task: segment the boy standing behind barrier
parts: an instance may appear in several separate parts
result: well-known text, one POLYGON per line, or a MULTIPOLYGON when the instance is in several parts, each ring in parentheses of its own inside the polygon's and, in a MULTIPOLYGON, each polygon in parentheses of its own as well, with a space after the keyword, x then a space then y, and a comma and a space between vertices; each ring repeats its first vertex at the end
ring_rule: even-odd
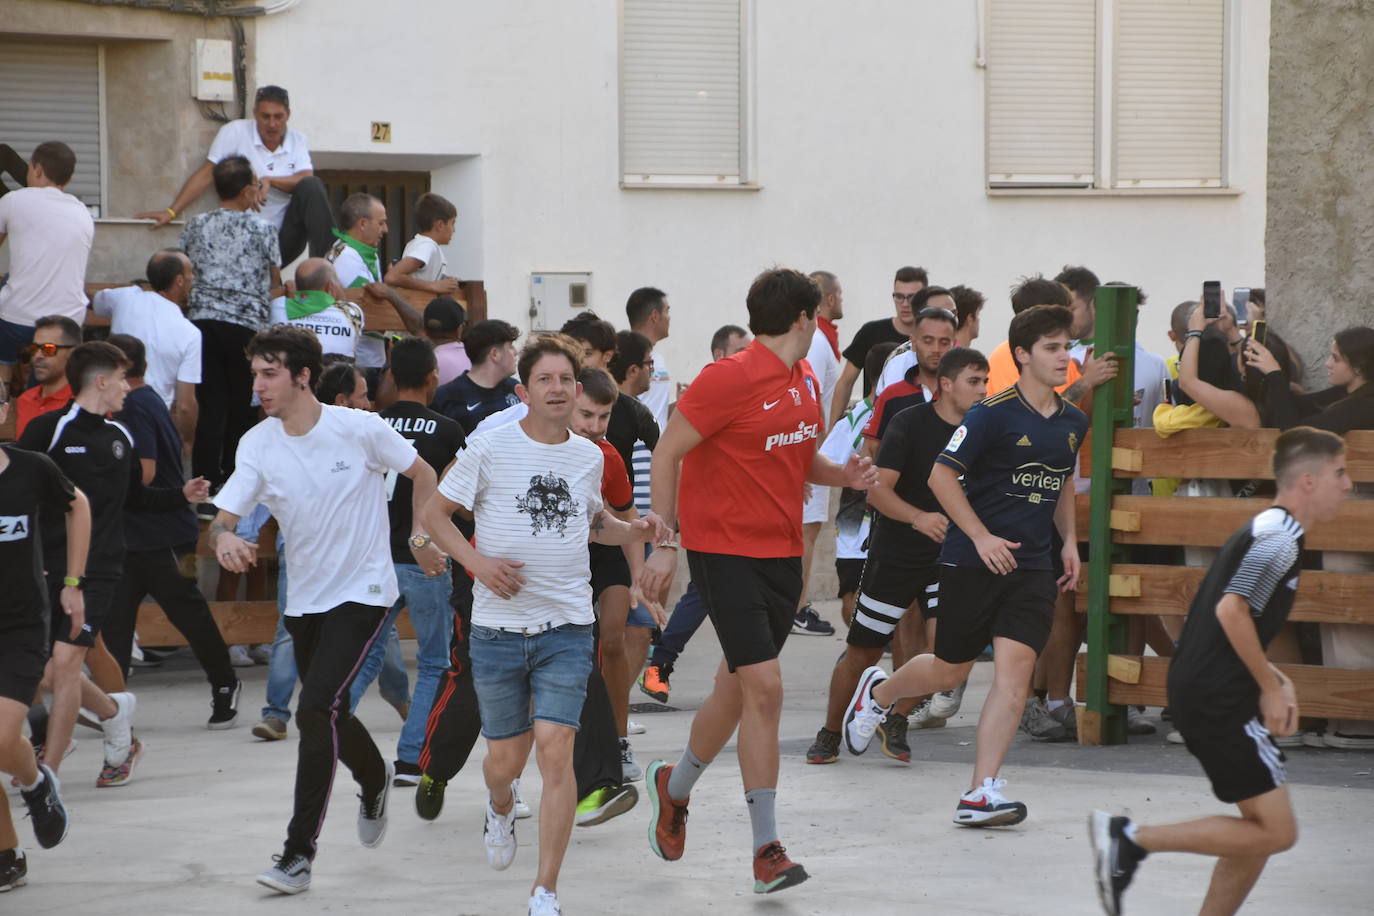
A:
POLYGON ((1205 914, 1234 914, 1257 880, 1269 856, 1292 847, 1296 839, 1296 823, 1285 782, 1284 757, 1271 736, 1293 735, 1300 718, 1292 682, 1267 661, 1264 651, 1288 617, 1295 598, 1306 526, 1334 518, 1352 485, 1346 474, 1344 442, 1336 434, 1299 426, 1280 435, 1275 447, 1273 469, 1278 491, 1273 504, 1229 538, 1194 597, 1168 678, 1169 706, 1189 751, 1201 762, 1220 801, 1239 805, 1240 818, 1213 816, 1170 825, 1148 826, 1095 810, 1089 820, 1099 895, 1106 913, 1115 916, 1138 865, 1150 852, 1181 851, 1218 857, 1202 910, 1205 914))

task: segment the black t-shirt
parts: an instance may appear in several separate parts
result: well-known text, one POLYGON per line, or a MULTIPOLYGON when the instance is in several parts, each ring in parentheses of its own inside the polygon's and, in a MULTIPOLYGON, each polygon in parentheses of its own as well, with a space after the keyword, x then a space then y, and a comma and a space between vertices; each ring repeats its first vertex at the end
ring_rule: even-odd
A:
MULTIPOLYGON (((440 476, 464 444, 466 437, 459 423, 413 401, 399 401, 379 413, 404 438, 413 443, 419 454, 440 476)), ((391 550, 394 563, 416 564, 408 543, 412 528, 412 501, 413 485, 409 478, 392 471, 388 473, 388 510, 391 532, 391 550)))
MULTIPOLYGON (((929 488, 928 481, 935 459, 944 449, 957 427, 944 421, 936 411, 933 402, 905 408, 891 417, 880 445, 875 463, 878 467, 899 471, 899 477, 893 489, 894 493, 906 502, 925 512, 942 513, 943 509, 929 488)), ((940 545, 909 525, 877 513, 874 524, 870 553, 900 554, 906 563, 935 566, 939 560, 940 545)))
POLYGON ((636 441, 642 441, 650 451, 655 449, 661 432, 652 412, 636 398, 621 392, 618 396, 608 421, 605 438, 617 451, 624 461, 631 488, 636 483, 632 457, 636 441))
POLYGON ((517 381, 513 378, 504 379, 494 387, 489 388, 478 385, 466 372, 436 390, 431 406, 433 410, 457 422, 462 428, 465 435, 470 435, 485 417, 520 402, 515 392, 517 381))
MULTIPOLYGON (((132 435, 136 459, 153 459, 157 466, 150 486, 180 490, 185 483, 181 460, 182 442, 165 403, 155 390, 145 385, 129 392, 123 409, 115 417, 132 435)), ((188 546, 194 547, 199 535, 198 523, 190 505, 170 513, 126 510, 124 517, 124 529, 127 550, 138 551, 188 546)))
MULTIPOLYGON (((125 507, 167 513, 187 506, 180 490, 143 487, 139 463, 133 459, 132 435, 119 422, 91 414, 73 402, 65 408, 38 416, 29 423, 16 445, 33 451, 46 452, 76 486, 84 492, 91 504, 92 532, 86 572, 88 576, 117 577, 122 574, 125 554, 124 515, 125 507)), ((50 577, 66 575, 66 535, 64 519, 45 516, 42 527, 45 566, 50 577)))
POLYGON ((1216 607, 1225 594, 1235 594, 1247 600, 1261 644, 1266 648, 1287 619, 1293 605, 1299 580, 1304 531, 1298 522, 1282 507, 1273 507, 1262 512, 1230 538, 1218 554, 1194 598, 1168 672, 1168 691, 1175 718, 1210 719, 1253 716, 1258 711, 1259 687, 1232 646, 1215 614, 1216 607))
POLYGON ((13 446, 0 446, 10 461, 0 475, 0 569, 5 570, 4 587, 0 589, 0 628, 46 621, 48 609, 47 587, 44 580, 43 550, 41 526, 52 520, 65 526, 65 515, 75 495, 73 484, 47 455, 23 450, 13 446))
MULTIPOLYGON (((858 368, 864 370, 868 351, 876 344, 890 341, 896 343, 906 342, 909 338, 907 334, 894 328, 892 317, 866 322, 861 326, 850 343, 842 352, 843 358, 858 368)), ((865 369, 863 376, 864 393, 868 392, 871 381, 865 369)))

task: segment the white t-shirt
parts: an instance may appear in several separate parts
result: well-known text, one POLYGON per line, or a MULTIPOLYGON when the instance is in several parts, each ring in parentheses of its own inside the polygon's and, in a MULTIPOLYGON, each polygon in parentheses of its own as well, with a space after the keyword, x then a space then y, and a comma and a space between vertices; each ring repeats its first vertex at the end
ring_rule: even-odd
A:
POLYGON ((402 258, 413 258, 421 262, 422 266, 411 274, 413 278, 428 282, 438 281, 446 274, 446 260, 442 249, 435 240, 427 236, 417 234, 407 244, 402 254, 402 258))
POLYGON ((439 485, 440 494, 473 511, 476 524, 476 549, 485 556, 524 562, 518 573, 527 580, 515 596, 508 599, 497 596, 478 580, 474 582, 473 624, 491 627, 516 627, 593 623, 588 546, 590 523, 603 508, 600 492, 603 461, 599 446, 571 432, 563 443, 552 445, 533 441, 519 423, 509 423, 486 434, 471 437, 439 485))
MULTIPOLYGON (((373 274, 368 268, 361 255, 354 249, 340 242, 331 250, 330 254, 335 271, 341 285, 346 288, 360 287, 370 282, 380 281, 380 277, 373 274)), ((356 347, 356 362, 359 367, 374 368, 384 366, 386 361, 385 342, 379 338, 364 335, 359 338, 356 347)))
POLYGON ((240 517, 246 516, 261 502, 277 520, 287 545, 287 616, 321 613, 348 602, 390 608, 399 596, 390 547, 390 524, 387 509, 387 476, 409 470, 418 455, 413 445, 375 413, 324 404, 317 424, 303 436, 287 435, 280 419, 268 417, 241 438, 237 451, 236 469, 214 499, 217 507, 240 517))
MULTIPOLYGON (((837 464, 844 465, 851 456, 859 453, 863 442, 862 430, 873 413, 873 398, 866 398, 855 405, 832 425, 818 450, 821 455, 837 464)), ((836 519, 836 558, 841 559, 865 559, 867 555, 864 546, 870 531, 871 514, 866 507, 858 513, 848 512, 842 498, 840 512, 836 519), (853 514, 860 516, 859 524, 853 524, 853 514)))
MULTIPOLYGON (((207 159, 214 164, 230 156, 242 156, 249 159, 258 178, 285 178, 304 171, 314 171, 306 138, 300 131, 288 129, 277 149, 271 152, 263 145, 254 119, 238 119, 221 126, 207 153, 207 159)), ((261 217, 271 223, 279 230, 283 224, 285 210, 291 198, 290 194, 272 185, 260 212, 261 217)))
POLYGON ((271 302, 271 323, 276 324, 290 324, 307 328, 315 333, 325 354, 338 354, 352 358, 356 357, 358 343, 361 338, 362 312, 357 305, 348 302, 338 303, 313 314, 295 319, 287 318, 286 297, 278 297, 271 302))
POLYGON ((666 359, 655 347, 651 357, 653 366, 649 389, 637 397, 653 413, 660 430, 666 429, 669 416, 669 407, 675 400, 675 388, 666 359))
POLYGON ((38 318, 55 314, 71 318, 79 324, 83 323, 87 300, 84 290, 86 268, 93 238, 94 222, 85 205, 77 198, 55 187, 25 187, 0 196, 0 233, 8 234, 9 258, 9 279, 0 290, 0 319, 32 328, 38 318))
POLYGON ((821 386, 821 408, 827 424, 830 423, 829 412, 833 396, 840 374, 840 364, 826 335, 819 328, 815 331, 810 348, 806 357, 821 386))
POLYGON ((472 435, 489 432, 526 417, 529 411, 527 403, 520 401, 493 413, 488 415, 482 419, 474 429, 472 435))
POLYGON ((202 379, 202 332, 187 319, 178 306, 158 293, 132 286, 98 291, 93 298, 92 307, 95 314, 111 318, 110 333, 131 335, 145 343, 147 366, 144 382, 159 394, 169 408, 174 401, 176 382, 199 384, 202 379))

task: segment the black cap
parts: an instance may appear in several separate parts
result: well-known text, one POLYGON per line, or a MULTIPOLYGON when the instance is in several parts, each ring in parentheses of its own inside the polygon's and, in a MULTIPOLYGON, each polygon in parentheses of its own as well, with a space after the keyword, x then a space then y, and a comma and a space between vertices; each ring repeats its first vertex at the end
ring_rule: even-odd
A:
POLYGON ((462 306, 453 298, 446 296, 440 296, 431 301, 426 307, 424 313, 424 323, 427 331, 456 334, 460 328, 466 321, 466 314, 462 306))

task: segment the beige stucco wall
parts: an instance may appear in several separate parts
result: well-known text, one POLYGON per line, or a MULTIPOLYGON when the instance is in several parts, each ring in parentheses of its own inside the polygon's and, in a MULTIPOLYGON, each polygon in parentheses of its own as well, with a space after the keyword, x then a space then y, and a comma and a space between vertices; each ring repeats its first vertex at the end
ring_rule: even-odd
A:
MULTIPOLYGON (((175 243, 180 231, 177 225, 150 233, 145 226, 119 222, 138 211, 167 205, 188 175, 199 165, 219 125, 204 117, 192 94, 192 54, 196 38, 228 39, 232 36, 228 20, 147 10, 95 6, 66 0, 3 0, 0 18, 0 38, 30 37, 38 41, 77 41, 103 44, 106 137, 105 210, 97 229, 87 277, 92 282, 121 281, 141 276, 150 251, 175 243)), ((252 53, 255 24, 251 18, 243 21, 248 49, 248 92, 254 91, 252 53)), ((212 205, 208 193, 189 212, 200 212, 212 205)), ((230 117, 238 115, 235 104, 225 103, 230 117)), ((0 270, 6 261, 4 248, 0 248, 0 270)))
POLYGON ((1324 360, 1333 332, 1351 324, 1374 325, 1370 296, 1374 283, 1374 182, 1369 178, 1374 164, 1374 2, 1343 0, 1272 0, 1268 203, 1266 236, 1267 288, 1274 327, 1299 350, 1308 367, 1307 383, 1325 388, 1324 360))

